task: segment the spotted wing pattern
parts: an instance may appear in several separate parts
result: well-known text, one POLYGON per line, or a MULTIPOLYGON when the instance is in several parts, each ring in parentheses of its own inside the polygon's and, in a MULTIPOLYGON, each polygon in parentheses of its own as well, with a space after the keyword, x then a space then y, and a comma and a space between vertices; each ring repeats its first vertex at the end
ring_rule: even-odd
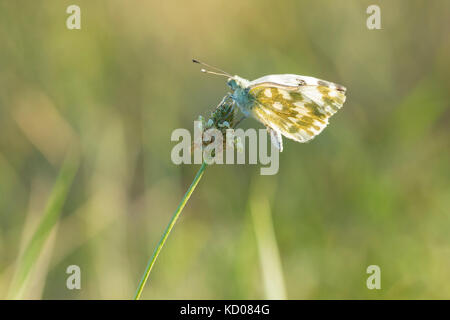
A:
POLYGON ((340 85, 310 77, 299 76, 295 75, 271 75, 252 81, 250 87, 249 94, 254 98, 255 102, 252 111, 253 116, 263 123, 268 129, 273 141, 279 139, 278 145, 282 150, 281 134, 296 141, 303 142, 307 142, 316 136, 327 126, 329 118, 340 109, 345 101, 345 95, 346 89, 340 85), (278 134, 271 132, 276 131, 278 134))

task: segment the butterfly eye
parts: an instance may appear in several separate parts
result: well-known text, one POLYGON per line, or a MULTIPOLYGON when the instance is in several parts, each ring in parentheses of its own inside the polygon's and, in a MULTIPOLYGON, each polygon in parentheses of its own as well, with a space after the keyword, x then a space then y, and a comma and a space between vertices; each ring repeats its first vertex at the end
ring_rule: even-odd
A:
POLYGON ((234 79, 230 79, 227 81, 227 85, 233 90, 235 90, 237 86, 237 84, 235 80, 234 79))

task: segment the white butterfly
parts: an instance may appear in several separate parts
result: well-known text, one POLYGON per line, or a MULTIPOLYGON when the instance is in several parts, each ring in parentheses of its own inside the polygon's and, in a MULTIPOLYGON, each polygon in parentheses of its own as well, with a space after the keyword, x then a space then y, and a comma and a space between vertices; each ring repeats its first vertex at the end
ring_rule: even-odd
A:
MULTIPOLYGON (((203 72, 212 73, 229 77, 227 84, 232 89, 231 97, 246 117, 251 116, 266 126, 273 143, 281 152, 283 148, 282 135, 299 142, 307 142, 319 134, 328 125, 328 120, 337 110, 341 108, 346 98, 346 88, 337 84, 311 77, 292 74, 269 75, 250 81, 238 76, 233 76, 214 67, 201 63, 207 66, 222 71, 218 73, 202 69, 203 72)), ((202 63, 195 60, 193 62, 202 63)))

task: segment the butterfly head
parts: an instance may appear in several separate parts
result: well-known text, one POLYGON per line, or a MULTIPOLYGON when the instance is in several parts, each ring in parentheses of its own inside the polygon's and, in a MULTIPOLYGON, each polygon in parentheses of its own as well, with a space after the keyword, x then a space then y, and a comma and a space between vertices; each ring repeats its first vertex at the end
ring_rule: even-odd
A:
POLYGON ((246 89, 249 85, 249 81, 245 79, 238 76, 233 76, 228 79, 227 84, 233 91, 236 91, 238 89, 246 89))

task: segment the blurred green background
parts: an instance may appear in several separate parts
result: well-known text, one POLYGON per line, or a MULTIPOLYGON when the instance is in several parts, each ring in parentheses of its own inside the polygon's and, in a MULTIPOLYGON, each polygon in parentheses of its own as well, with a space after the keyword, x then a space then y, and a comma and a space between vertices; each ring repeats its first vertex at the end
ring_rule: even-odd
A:
MULTIPOLYGON (((259 176, 260 165, 209 166, 161 253, 142 296, 147 299, 336 299, 450 298, 450 90, 450 1, 433 1, 221 1, 26 1, 0 0, 0 298, 63 299, 132 299, 145 266, 165 227, 199 165, 174 165, 170 158, 172 131, 176 128, 193 128, 193 122, 200 114, 206 117, 227 91, 224 78, 204 75, 190 61, 194 57, 249 79, 276 73, 293 73, 312 76, 342 84, 348 88, 347 102, 320 136, 306 145, 286 139, 277 176, 259 176), (74 264, 81 267, 81 290, 66 289, 66 267, 74 264), (81 30, 66 29, 67 7, 73 3, 81 6, 81 30), (380 5, 382 30, 368 30, 366 8, 373 3, 380 5), (381 290, 367 290, 368 265, 381 266, 381 290)), ((262 128, 255 120, 247 120, 242 126, 262 128)))

